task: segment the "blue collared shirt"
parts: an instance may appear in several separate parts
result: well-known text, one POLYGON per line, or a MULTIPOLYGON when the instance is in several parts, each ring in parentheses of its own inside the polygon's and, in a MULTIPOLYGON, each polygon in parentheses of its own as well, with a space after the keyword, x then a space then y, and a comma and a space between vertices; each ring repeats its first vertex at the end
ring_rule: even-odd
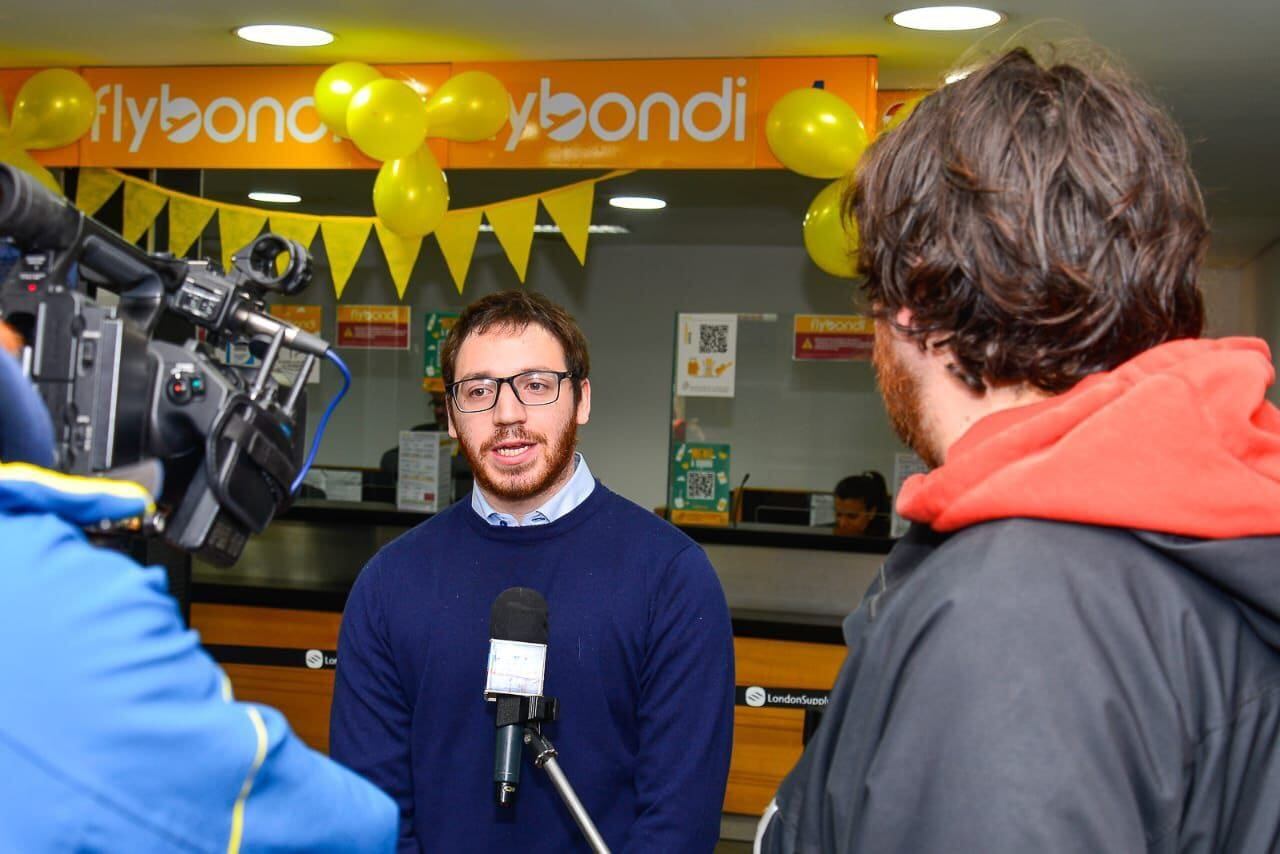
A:
POLYGON ((589 497, 595 486, 595 480, 581 453, 574 453, 574 472, 569 481, 544 504, 530 513, 521 521, 514 516, 496 511, 485 498, 478 486, 472 490, 471 508, 490 525, 505 527, 529 526, 549 524, 569 513, 589 497))

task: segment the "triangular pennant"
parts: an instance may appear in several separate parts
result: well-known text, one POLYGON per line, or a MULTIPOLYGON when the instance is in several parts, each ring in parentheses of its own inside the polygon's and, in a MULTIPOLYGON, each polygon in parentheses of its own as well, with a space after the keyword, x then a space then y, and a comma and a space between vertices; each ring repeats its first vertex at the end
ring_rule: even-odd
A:
POLYGON ((89 216, 94 215, 116 191, 123 181, 122 176, 103 169, 84 168, 80 170, 77 184, 76 207, 89 216))
POLYGON ((492 206, 485 209, 485 214, 521 283, 525 281, 537 211, 537 196, 531 196, 492 206))
POLYGON ((166 194, 149 186, 126 181, 124 192, 124 206, 122 236, 130 243, 136 243, 152 225, 169 198, 166 194))
POLYGON ((224 271, 230 271, 234 254, 255 239, 262 230, 267 220, 267 215, 253 210, 238 208, 218 207, 219 234, 221 247, 221 259, 224 271))
POLYGON ((168 251, 178 257, 184 257, 202 233, 217 209, 215 205, 183 196, 174 195, 169 199, 169 242, 168 251))
POLYGON ((553 220, 559 228, 565 240, 581 264, 585 264, 585 260, 595 187, 594 183, 585 183, 580 185, 542 195, 541 201, 553 220))
POLYGON ((463 292, 464 284, 473 255, 481 220, 481 213, 478 209, 457 211, 448 213, 437 226, 434 233, 459 294, 463 292))
POLYGON ((319 218, 285 214, 274 214, 270 216, 269 230, 278 235, 297 242, 309 249, 315 238, 320 222, 319 218))
POLYGON ((46 188, 58 195, 62 195, 62 189, 55 177, 16 143, 9 140, 0 139, 0 163, 7 163, 32 175, 46 188))
POLYGON ((389 267, 398 296, 402 301, 412 271, 418 257, 423 237, 403 237, 385 227, 379 219, 375 224, 376 231, 389 267))
POLYGON ((372 218, 327 218, 322 220, 320 228, 323 236, 336 298, 341 299, 343 291, 365 246, 372 224, 372 218))

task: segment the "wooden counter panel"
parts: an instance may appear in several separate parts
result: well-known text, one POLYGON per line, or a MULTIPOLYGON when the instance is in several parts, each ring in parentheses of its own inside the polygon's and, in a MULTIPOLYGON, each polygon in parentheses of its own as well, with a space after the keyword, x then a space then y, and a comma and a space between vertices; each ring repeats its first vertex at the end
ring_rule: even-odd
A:
MULTIPOLYGON (((759 815, 802 752, 803 709, 736 707, 733 751, 724 809, 728 812, 759 815)), ((213 645, 252 646, 331 650, 336 649, 341 615, 336 613, 195 603, 192 607, 192 626, 199 631, 204 642, 213 645)), ((313 748, 328 752, 328 725, 335 671, 245 664, 224 665, 238 699, 269 705, 283 712, 298 735, 313 748)), ((736 684, 829 691, 844 659, 845 647, 836 645, 735 637, 736 684)))

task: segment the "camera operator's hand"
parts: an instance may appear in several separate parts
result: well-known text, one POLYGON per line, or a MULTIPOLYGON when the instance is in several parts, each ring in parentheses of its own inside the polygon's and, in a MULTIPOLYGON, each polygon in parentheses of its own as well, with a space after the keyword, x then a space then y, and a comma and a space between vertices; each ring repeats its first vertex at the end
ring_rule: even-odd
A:
POLYGON ((0 320, 0 348, 16 356, 20 353, 23 345, 21 337, 9 326, 0 320))

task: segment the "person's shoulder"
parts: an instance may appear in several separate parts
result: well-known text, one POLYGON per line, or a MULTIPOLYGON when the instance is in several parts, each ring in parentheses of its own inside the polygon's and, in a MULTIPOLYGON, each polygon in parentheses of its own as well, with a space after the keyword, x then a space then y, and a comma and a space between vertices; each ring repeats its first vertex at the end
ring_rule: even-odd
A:
POLYGON ((687 534, 653 512, 610 490, 598 481, 597 488, 601 490, 602 514, 608 524, 624 530, 631 536, 643 537, 648 547, 673 556, 691 547, 701 550, 687 534))
POLYGON ((423 566, 430 563, 429 557, 439 549, 443 542, 456 540, 469 523, 464 514, 473 513, 468 495, 441 511, 429 517, 395 538, 380 548, 369 561, 361 574, 361 578, 381 578, 392 578, 406 571, 420 572, 423 566))
POLYGON ((1021 637, 1065 637, 1093 632, 1126 632, 1142 623, 1138 615, 1151 609, 1153 601, 1181 597, 1179 572, 1126 529, 1044 520, 1018 518, 983 523, 953 534, 928 555, 898 593, 921 624, 935 620, 971 643, 984 636, 1005 644, 1010 631, 1021 637))

